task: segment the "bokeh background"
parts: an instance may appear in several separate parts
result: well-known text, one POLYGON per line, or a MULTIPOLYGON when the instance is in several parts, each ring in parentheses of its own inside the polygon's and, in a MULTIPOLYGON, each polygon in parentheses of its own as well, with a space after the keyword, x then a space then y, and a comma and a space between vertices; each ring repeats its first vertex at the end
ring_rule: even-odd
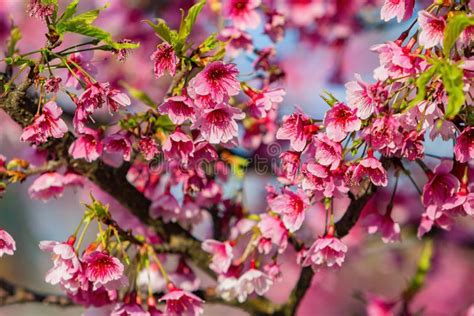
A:
MULTIPOLYGON (((359 224, 344 241, 350 246, 346 262, 341 269, 318 273, 300 308, 299 315, 366 315, 366 308, 362 296, 377 295, 389 300, 398 297, 414 273, 422 244, 415 236, 417 221, 423 209, 415 190, 408 182, 402 182, 393 215, 403 226, 402 243, 384 245, 378 236, 368 236, 359 224)), ((280 115, 290 113, 296 104, 313 117, 322 118, 327 107, 319 96, 325 88, 343 100, 346 92, 341 82, 353 79, 353 74, 358 73, 369 82, 372 77, 372 71, 378 64, 378 55, 369 51, 372 45, 396 38, 411 22, 382 24, 378 20, 380 2, 370 1, 374 4, 355 14, 362 21, 358 30, 350 30, 344 41, 344 46, 327 44, 310 38, 305 39, 298 29, 290 29, 282 42, 277 45, 278 59, 287 76, 280 84, 288 91, 280 115)), ((8 192, 0 202, 0 226, 10 232, 18 243, 16 255, 0 258, 0 276, 24 286, 55 294, 59 290, 42 281, 51 263, 49 256, 38 249, 39 240, 63 240, 73 231, 83 215, 81 201, 87 201, 90 192, 99 197, 101 193, 91 185, 86 185, 83 190, 67 191, 62 198, 44 203, 29 199, 27 192, 30 181, 19 185, 10 186, 8 192)), ((149 92, 157 103, 164 94, 169 78, 158 81, 154 79, 149 58, 158 40, 142 20, 159 16, 176 24, 180 7, 189 7, 193 1, 127 0, 109 0, 111 6, 101 15, 100 24, 118 39, 127 38, 141 42, 141 48, 134 52, 125 64, 120 64, 107 55, 95 54, 91 60, 98 70, 98 77, 118 85, 122 79, 133 86, 149 92)), ((413 307, 427 315, 461 315, 474 301, 474 227, 471 219, 458 222, 450 234, 440 233, 436 239, 433 265, 424 288, 416 298, 413 307)), ((39 48, 44 42, 44 26, 38 21, 27 16, 25 0, 0 0, 0 40, 3 46, 12 21, 21 28, 23 36, 19 46, 25 52, 39 48)), ((16 157, 34 159, 35 155, 30 148, 18 141, 21 129, 0 111, 0 152, 9 158, 16 157)), ((270 176, 258 175, 249 170, 244 182, 245 202, 248 208, 256 210, 264 208, 264 184, 275 179, 270 176)), ((295 282, 300 269, 295 264, 295 254, 290 252, 283 261, 284 281, 274 286, 268 296, 276 301, 284 303, 295 282)), ((27 304, 0 308, 0 315, 81 315, 82 309, 53 307, 27 304)), ((324 218, 322 210, 315 206, 307 216, 308 227, 304 233, 313 236, 320 232, 324 218)), ((213 30, 217 18, 207 7, 198 22, 198 37, 213 30)), ((452 157, 452 144, 439 141, 428 145, 427 152, 441 156, 452 157)), ((219 306, 207 306, 205 315, 246 315, 238 310, 219 306)), ((263 48, 271 44, 260 28, 252 32, 257 48, 263 48)), ((244 55, 235 60, 243 75, 251 71, 249 57, 244 55)), ((389 197, 389 189, 376 197, 370 207, 383 208, 389 197)), ((80 7, 84 9, 105 5, 106 1, 82 0, 80 7)), ((126 211, 115 205, 112 209, 116 216, 127 217, 126 211)), ((73 108, 64 100, 66 111, 73 108)), ((134 107, 138 109, 141 105, 135 102, 134 107)), ((71 42, 76 39, 72 37, 65 40, 71 42)), ((341 203, 339 213, 345 209, 341 203)), ((87 237, 92 239, 94 231, 87 237)))

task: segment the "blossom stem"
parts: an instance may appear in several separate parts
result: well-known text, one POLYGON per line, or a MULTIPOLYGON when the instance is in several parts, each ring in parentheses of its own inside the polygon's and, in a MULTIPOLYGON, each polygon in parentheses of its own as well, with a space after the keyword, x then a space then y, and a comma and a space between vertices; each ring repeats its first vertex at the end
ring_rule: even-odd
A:
POLYGON ((397 190, 399 179, 398 173, 395 180, 395 182, 394 187, 392 193, 391 198, 387 206, 387 215, 390 215, 392 211, 394 203, 394 200, 396 193, 397 190))
POLYGON ((79 250, 81 246, 83 240, 85 236, 86 231, 87 231, 89 226, 92 220, 88 219, 87 218, 86 223, 82 231, 77 244, 77 248, 75 249, 79 250))
POLYGON ((150 254, 157 265, 160 271, 160 272, 165 279, 167 283, 171 283, 171 281, 169 277, 160 260, 151 246, 148 246, 148 253, 150 254))
MULTIPOLYGON (((58 52, 57 54, 63 54, 68 51, 73 49, 76 48, 88 45, 95 45, 99 42, 96 40, 92 40, 94 41, 89 41, 84 43, 75 45, 64 49, 58 52)), ((76 52, 75 50, 74 52, 76 52)))

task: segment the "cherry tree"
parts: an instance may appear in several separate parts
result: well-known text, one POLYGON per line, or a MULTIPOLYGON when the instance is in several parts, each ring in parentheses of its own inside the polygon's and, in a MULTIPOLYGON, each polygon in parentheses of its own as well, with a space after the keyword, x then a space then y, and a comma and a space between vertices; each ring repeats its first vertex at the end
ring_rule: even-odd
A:
MULTIPOLYGON (((157 80, 168 82, 160 95, 111 78, 105 81, 89 56, 91 52, 126 63, 129 56, 142 49, 140 40, 117 39, 96 21, 108 6, 82 11, 79 1, 30 0, 26 8, 31 18, 42 21, 46 43, 29 52, 18 49, 18 42, 27 40, 13 20, 10 26, 0 76, 0 108, 24 130, 17 141, 28 144, 41 159, 29 160, 0 156, 1 194, 7 194, 11 185, 32 178, 28 193, 32 199, 44 201, 61 197, 69 188, 93 187, 77 229, 59 241, 42 241, 38 248, 51 256, 51 268, 45 272, 45 282, 59 287, 64 295, 50 295, 16 287, 15 283, 1 282, 0 304, 40 302, 65 306, 82 305, 87 312, 108 315, 203 315, 206 302, 235 306, 253 315, 295 315, 316 273, 341 268, 351 247, 344 240, 354 226, 362 225, 368 234, 378 234, 384 244, 402 243, 401 231, 411 229, 391 216, 402 181, 408 184, 425 209, 416 219, 417 237, 425 241, 416 273, 398 297, 391 299, 364 295, 369 315, 414 314, 410 304, 423 286, 429 269, 436 235, 456 225, 456 218, 474 216, 474 114, 472 105, 474 16, 467 0, 420 1, 416 12, 414 0, 386 0, 377 8, 375 1, 270 1, 250 0, 198 1, 167 20, 162 17, 136 22, 154 32, 153 52, 144 63, 157 80), (309 46, 328 45, 335 48, 336 60, 352 34, 365 29, 358 12, 369 9, 377 10, 381 21, 412 22, 398 37, 367 49, 379 55, 380 64, 369 82, 358 75, 345 84, 347 98, 342 100, 325 90, 318 104, 328 106, 323 117, 312 117, 297 106, 290 115, 278 115, 287 92, 282 83, 285 74, 276 56, 277 44, 288 30, 296 31, 309 46), (249 210, 244 202, 242 188, 245 171, 263 161, 248 161, 259 148, 268 148, 273 144, 284 146, 275 165, 270 153, 263 159, 267 169, 278 181, 267 184, 265 209, 249 210), (297 252, 291 259, 301 267, 299 277, 285 303, 277 304, 264 296, 284 278, 280 259, 291 251, 297 252), (441 140, 452 144, 452 157, 435 157, 424 151, 428 141, 441 140), (307 228, 309 208, 320 207, 325 215, 323 232, 315 234, 307 228), (251 59, 252 75, 243 74, 235 60, 244 54, 251 59), (255 44, 255 29, 260 29, 273 44, 261 50, 255 44), (117 201, 134 220, 119 220, 114 210, 117 201), (84 237, 92 225, 99 228, 94 242, 86 245, 84 237), (381 208, 369 207, 379 193, 389 197, 381 208), (203 16, 216 24, 210 31, 198 23, 203 16), (213 285, 203 287, 199 275, 206 274, 213 285), (236 182, 240 188, 229 194, 223 188, 236 182), (173 269, 165 263, 174 259, 173 269)), ((14 255, 16 232, 0 229, 0 255, 14 255)), ((342 82, 342 65, 338 64, 330 80, 342 82)))

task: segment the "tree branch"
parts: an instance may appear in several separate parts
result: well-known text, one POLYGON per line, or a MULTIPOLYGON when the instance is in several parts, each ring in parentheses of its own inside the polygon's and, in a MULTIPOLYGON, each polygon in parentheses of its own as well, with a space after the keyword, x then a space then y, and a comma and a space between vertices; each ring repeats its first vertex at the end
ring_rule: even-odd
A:
POLYGON ((40 292, 24 287, 18 286, 6 280, 7 279, 0 278, 0 306, 3 306, 16 304, 33 303, 31 302, 58 306, 65 307, 74 305, 74 303, 67 297, 60 295, 49 294, 40 292))

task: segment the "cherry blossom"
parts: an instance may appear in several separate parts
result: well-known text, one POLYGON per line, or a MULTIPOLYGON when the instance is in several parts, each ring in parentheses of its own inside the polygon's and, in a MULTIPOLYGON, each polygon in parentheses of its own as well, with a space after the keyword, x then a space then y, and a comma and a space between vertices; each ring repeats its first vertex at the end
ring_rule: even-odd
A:
POLYGON ((83 130, 83 134, 78 137, 71 145, 69 149, 69 153, 74 159, 78 159, 82 158, 90 162, 95 160, 101 156, 103 150, 103 146, 100 138, 100 134, 98 131, 85 127, 83 130))
POLYGON ((442 18, 438 18, 426 11, 418 11, 418 21, 421 27, 421 31, 418 38, 420 45, 422 45, 426 48, 430 48, 443 43, 444 31, 446 26, 446 22, 442 18))
POLYGON ((381 17, 384 21, 388 21, 396 17, 398 22, 410 18, 413 12, 415 1, 413 0, 385 0, 384 4, 381 11, 381 17))
POLYGON ((61 118, 62 110, 54 101, 50 101, 44 105, 41 115, 35 117, 33 123, 25 128, 20 138, 22 141, 26 141, 38 144, 46 142, 49 137, 58 138, 62 138, 68 130, 68 129, 65 123, 61 118))
POLYGON ((326 129, 326 133, 329 138, 330 139, 336 142, 340 142, 345 138, 348 133, 360 130, 361 125, 361 121, 357 118, 356 113, 358 111, 350 109, 347 105, 342 103, 338 103, 333 106, 325 115, 324 122, 326 129))
POLYGON ((233 25, 241 29, 252 28, 256 28, 260 23, 260 17, 255 10, 260 4, 262 0, 225 0, 225 13, 228 18, 232 20, 233 25))
POLYGON ((272 210, 277 213, 281 215, 283 222, 285 226, 290 232, 294 232, 300 228, 303 222, 305 215, 305 210, 307 206, 307 201, 305 196, 300 192, 296 193, 286 189, 283 189, 282 194, 275 197, 270 200, 269 205, 272 210))
POLYGON ((203 310, 202 306, 203 300, 191 293, 187 292, 175 287, 171 284, 169 285, 170 291, 158 300, 166 303, 165 314, 170 315, 182 315, 184 314, 189 315, 198 316, 203 314, 203 310))
POLYGON ((15 241, 10 234, 6 231, 2 229, 0 229, 0 258, 5 254, 9 255, 13 255, 16 250, 16 245, 15 241))
POLYGON ((232 262, 233 256, 231 243, 227 242, 221 242, 214 240, 205 240, 202 244, 203 250, 212 254, 213 255, 211 265, 210 263, 210 268, 217 273, 226 273, 230 266, 232 262))
POLYGON ((178 63, 178 59, 174 50, 172 46, 167 43, 163 43, 158 45, 156 49, 153 53, 150 58, 154 64, 154 73, 156 78, 163 76, 167 72, 172 76, 174 76, 176 72, 176 67, 178 63))

